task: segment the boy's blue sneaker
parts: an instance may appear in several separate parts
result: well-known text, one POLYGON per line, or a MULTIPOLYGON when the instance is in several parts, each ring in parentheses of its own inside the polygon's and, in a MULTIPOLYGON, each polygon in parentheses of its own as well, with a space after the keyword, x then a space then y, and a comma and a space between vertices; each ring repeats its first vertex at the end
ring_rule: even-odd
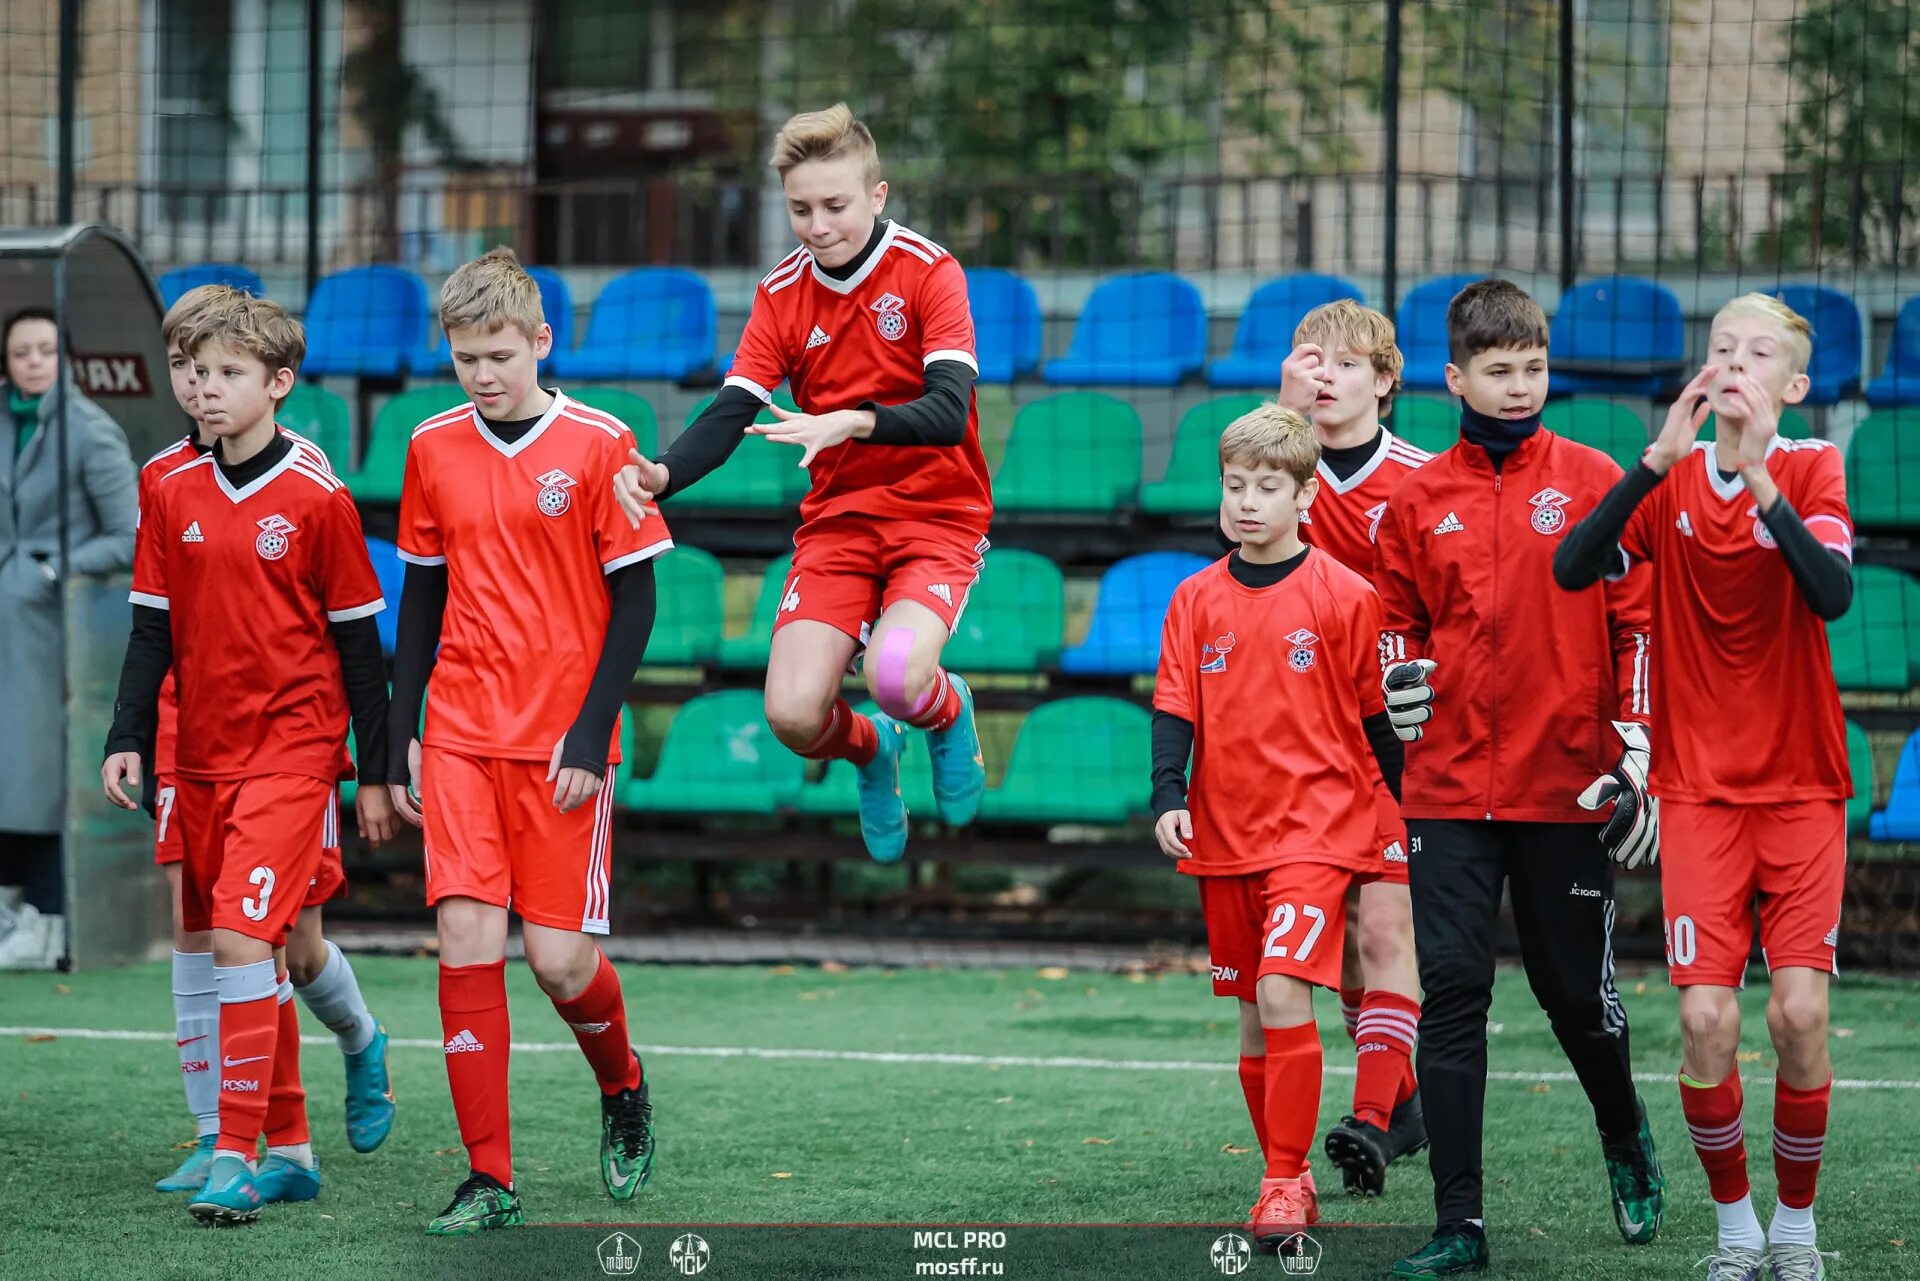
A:
POLYGON ((190 1201, 188 1211, 197 1220, 210 1226, 250 1223, 259 1217, 264 1202, 246 1161, 236 1154, 224 1152, 215 1155, 210 1167, 206 1184, 190 1201))
POLYGON ((384 1026, 379 1026, 371 1042, 360 1053, 344 1055, 346 1085, 345 1116, 349 1144, 355 1152, 368 1153, 378 1148, 388 1135, 393 1125, 395 1111, 387 1062, 388 1036, 384 1026))
POLYGON ((874 757, 867 765, 857 767, 860 824, 863 838, 871 858, 882 863, 894 863, 903 856, 907 838, 907 812, 901 794, 899 775, 899 758, 905 742, 905 726, 884 713, 876 713, 871 718, 877 732, 878 742, 874 757))
POLYGON ((202 1135, 175 1171, 154 1184, 154 1189, 160 1193, 197 1192, 206 1185, 208 1171, 212 1161, 216 1134, 202 1135))
POLYGON ((317 1158, 311 1168, 270 1151, 262 1160, 254 1179, 254 1187, 263 1203, 310 1201, 316 1198, 322 1188, 317 1158))
POLYGON ((960 676, 949 673, 948 678, 962 705, 957 719, 944 730, 929 734, 928 743, 932 762, 933 788, 940 819, 951 826, 964 826, 975 819, 986 785, 986 772, 975 720, 973 696, 967 683, 960 676))

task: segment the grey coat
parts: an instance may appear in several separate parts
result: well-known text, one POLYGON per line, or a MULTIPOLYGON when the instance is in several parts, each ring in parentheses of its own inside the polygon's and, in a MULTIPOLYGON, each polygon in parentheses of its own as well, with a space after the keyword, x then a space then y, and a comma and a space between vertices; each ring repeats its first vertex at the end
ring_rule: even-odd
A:
POLYGON ((11 419, 5 412, 9 387, 0 385, 0 518, 0 831, 55 832, 61 828, 67 782, 65 775, 61 593, 56 577, 59 560, 59 457, 55 450, 59 396, 70 396, 67 418, 68 540, 69 569, 75 574, 109 574, 131 568, 137 517, 136 471, 125 433, 107 413, 67 384, 46 395, 40 405, 40 426, 16 458, 11 419))

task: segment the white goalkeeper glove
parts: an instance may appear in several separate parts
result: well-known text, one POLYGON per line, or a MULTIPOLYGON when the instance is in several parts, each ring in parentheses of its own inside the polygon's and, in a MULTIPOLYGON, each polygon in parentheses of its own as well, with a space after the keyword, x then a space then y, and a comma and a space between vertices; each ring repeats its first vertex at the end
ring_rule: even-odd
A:
POLYGON ((1650 747, 1646 727, 1637 723, 1616 721, 1612 724, 1625 743, 1625 750, 1615 770, 1594 780, 1577 798, 1583 808, 1594 812, 1611 802, 1614 810, 1599 830, 1599 837, 1614 861, 1627 870, 1658 862, 1659 802, 1646 791, 1650 747))
POLYGON ((1422 738, 1422 726, 1431 718, 1434 693, 1428 678, 1438 665, 1432 660, 1423 658, 1392 664, 1383 674, 1382 689, 1388 717, 1396 734, 1404 743, 1422 738))

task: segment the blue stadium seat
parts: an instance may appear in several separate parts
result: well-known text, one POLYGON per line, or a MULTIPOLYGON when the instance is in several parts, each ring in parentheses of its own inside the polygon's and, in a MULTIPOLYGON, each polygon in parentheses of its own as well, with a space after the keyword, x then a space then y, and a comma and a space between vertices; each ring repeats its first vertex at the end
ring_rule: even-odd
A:
POLYGON ((1899 310, 1882 373, 1866 387, 1866 400, 1873 406, 1896 406, 1920 404, 1920 295, 1907 300, 1899 310))
POLYGON ((1025 278, 1011 271, 987 268, 966 271, 969 302, 974 322, 979 382, 1006 383, 1035 372, 1039 365, 1042 347, 1042 313, 1033 287, 1025 278))
POLYGON ((556 350, 550 367, 562 379, 679 379, 715 363, 716 303, 706 281, 690 270, 667 267, 646 267, 628 271, 608 282, 596 299, 581 345, 569 351, 556 350))
POLYGON ((428 348, 431 310, 424 282, 413 272, 393 266, 370 265, 336 272, 318 281, 304 316, 308 347, 301 373, 309 377, 338 376, 398 377, 428 348))
POLYGON ((405 564, 400 560, 396 545, 386 540, 368 535, 365 540, 370 559, 377 576, 386 608, 374 616, 384 652, 390 656, 395 652, 398 616, 404 579, 405 564))
POLYGON ((1341 299, 1362 299, 1357 286, 1342 278, 1321 274, 1305 273, 1280 277, 1263 284, 1254 293, 1239 320, 1230 354, 1207 365, 1207 381, 1214 387, 1243 387, 1278 388, 1280 365, 1292 348, 1294 331, 1307 312, 1320 305, 1341 299))
MULTIPOLYGON (((539 287, 543 312, 553 334, 552 355, 571 349, 574 333, 574 308, 570 289, 565 279, 556 269, 543 266, 527 266, 527 271, 539 287)), ((437 304, 430 318, 430 333, 426 344, 409 362, 412 373, 444 378, 452 372, 451 354, 439 323, 437 304)), ((542 371, 551 370, 551 353, 542 371)))
POLYGON ((1839 290, 1815 284, 1793 283, 1780 285, 1773 293, 1810 323, 1815 334, 1809 372, 1811 388, 1803 404, 1830 406, 1859 391, 1862 377, 1864 346, 1863 322, 1859 308, 1850 296, 1839 290))
POLYGON ((1886 808, 1871 815, 1868 829, 1870 838, 1877 841, 1920 841, 1920 731, 1916 731, 1905 742, 1896 765, 1890 796, 1886 808))
POLYGON ((1179 584, 1208 565, 1210 559, 1189 553, 1165 551, 1127 557, 1111 566, 1102 577, 1086 640, 1062 653, 1059 665, 1063 672, 1087 675, 1129 675, 1155 672, 1159 661, 1162 629, 1172 595, 1179 584))
POLYGON ((1054 384, 1148 386, 1175 386, 1203 366, 1207 349, 1207 322, 1199 290, 1184 278, 1170 273, 1144 272, 1111 277, 1094 290, 1077 320, 1068 355, 1045 364, 1044 379, 1054 384))
POLYGON ((1550 390, 1556 394, 1657 395, 1687 368, 1683 314, 1677 297, 1663 285, 1642 278, 1621 276, 1582 282, 1564 294, 1550 324, 1550 390))
POLYGON ((222 284, 259 297, 265 297, 265 290, 260 276, 248 266, 230 263, 202 263, 170 270, 157 281, 164 308, 169 308, 187 291, 203 285, 222 284))
POLYGON ((1457 274, 1431 279, 1415 287, 1399 303, 1396 318, 1396 340, 1404 356, 1403 385, 1410 390, 1446 391, 1444 368, 1449 359, 1446 323, 1447 309, 1453 297, 1462 289, 1483 277, 1475 274, 1457 274))

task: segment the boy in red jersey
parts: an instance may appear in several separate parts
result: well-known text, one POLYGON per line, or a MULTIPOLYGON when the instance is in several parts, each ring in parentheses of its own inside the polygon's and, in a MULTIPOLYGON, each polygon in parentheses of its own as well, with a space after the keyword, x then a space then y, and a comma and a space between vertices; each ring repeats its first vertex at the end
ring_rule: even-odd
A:
POLYGON ((1224 506, 1240 548, 1179 586, 1168 610, 1154 700, 1153 793, 1157 840, 1183 873, 1198 877, 1217 994, 1239 999, 1243 1081, 1254 1058, 1264 1089, 1247 1100, 1267 1163, 1249 1229, 1265 1249, 1318 1219, 1318 1198, 1308 1164, 1320 1099, 1323 1060, 1312 1008, 1312 988, 1338 986, 1348 887, 1384 873, 1374 798, 1379 779, 1397 792, 1402 748, 1385 714, 1378 674, 1379 602, 1363 578, 1299 540, 1299 517, 1315 499, 1320 448, 1304 417, 1271 403, 1234 422, 1220 439, 1224 506), (1247 716, 1248 707, 1269 705, 1277 695, 1288 705, 1285 717, 1247 716))
MULTIPOLYGON (((177 740, 178 696, 171 670, 160 689, 157 730, 146 801, 155 818, 155 858, 169 882, 174 935, 171 984, 176 1018, 176 1042, 188 1106, 197 1123, 197 1143, 175 1171, 154 1183, 156 1192, 195 1192, 204 1185, 218 1129, 218 1075, 211 1058, 218 1041, 218 1006, 210 932, 184 929, 181 898, 181 866, 186 845, 175 812, 174 759, 177 740)), ((334 1033, 345 1058, 347 1083, 346 1116, 350 1146, 362 1152, 377 1148, 391 1128, 394 1111, 385 1056, 386 1034, 367 1010, 349 961, 322 933, 320 905, 344 889, 336 813, 331 813, 322 833, 322 864, 308 891, 302 913, 287 938, 286 958, 291 988, 334 1033)), ((145 464, 138 479, 140 506, 149 508, 151 489, 165 475, 210 453, 217 439, 200 424, 198 387, 193 361, 179 341, 206 314, 242 297, 228 286, 206 285, 185 292, 161 321, 172 391, 195 426, 183 438, 164 448, 145 464)), ((330 462, 318 447, 282 427, 307 461, 331 475, 330 462)))
POLYGON ((635 456, 619 482, 620 503, 635 521, 651 502, 681 491, 721 464, 748 432, 798 446, 812 480, 775 629, 766 680, 766 714, 781 742, 807 759, 849 759, 859 769, 861 830, 871 856, 886 863, 902 857, 908 818, 898 790, 898 759, 907 725, 928 731, 939 816, 952 826, 971 822, 986 784, 969 688, 938 661, 983 563, 992 504, 971 386, 978 373, 963 270, 943 248, 880 216, 888 194, 871 134, 843 105, 791 118, 780 132, 771 161, 782 177, 791 225, 802 244, 762 280, 727 383, 704 414, 654 462, 635 456), (857 715, 839 692, 849 664, 863 650, 865 680, 882 715, 857 715), (752 425, 782 380, 789 382, 801 414, 776 409, 777 425, 752 425))
POLYGON ((642 1066, 631 1046, 620 980, 594 939, 609 932, 611 823, 621 708, 656 615, 653 559, 673 546, 656 509, 631 526, 613 502, 613 478, 636 443, 625 423, 539 385, 536 371, 552 344, 537 286, 509 249, 498 249, 454 271, 442 289, 439 316, 468 405, 427 419, 413 432, 401 501, 398 546, 407 568, 396 649, 389 780, 402 817, 424 827, 428 902, 436 908, 440 946, 439 996, 449 1086, 472 1173, 426 1230, 433 1235, 462 1235, 523 1222, 513 1176, 508 1079, 511 1034, 504 971, 510 908, 521 917, 527 962, 594 1071, 601 1111, 600 1173, 610 1196, 629 1201, 646 1181, 653 1164, 652 1112, 642 1066), (428 701, 423 744, 413 740, 423 697, 428 701))
POLYGON ((1509 282, 1485 279, 1463 289, 1450 303, 1448 386, 1462 401, 1461 440, 1402 481, 1379 525, 1375 579, 1387 618, 1381 646, 1390 714, 1409 743, 1401 807, 1408 823, 1412 905, 1424 997, 1417 1062, 1429 1133, 1437 1227, 1430 1243, 1394 1265, 1395 1276, 1445 1276, 1487 1266, 1482 1185, 1482 1128, 1487 1067, 1487 1013, 1495 976, 1495 939, 1503 886, 1509 895, 1527 978, 1595 1112, 1617 1228, 1630 1244, 1652 1241, 1663 1213, 1663 1181, 1631 1072, 1628 1024, 1612 983, 1613 860, 1634 866, 1652 846, 1651 812, 1617 789, 1644 761, 1648 583, 1642 574, 1585 597, 1567 597, 1553 587, 1551 561, 1561 535, 1616 482, 1620 470, 1606 455, 1554 435, 1539 424, 1548 383, 1546 318, 1535 301, 1509 282), (1431 694, 1435 666, 1444 714, 1423 726, 1429 707, 1395 705, 1431 694), (1603 787, 1616 804, 1607 825, 1590 813, 1603 787))
POLYGON ((1852 533, 1840 451, 1825 440, 1789 440, 1776 434, 1781 411, 1805 397, 1812 336, 1807 322, 1775 298, 1751 293, 1728 303, 1712 321, 1709 362, 1687 386, 1642 460, 1562 543, 1553 566, 1560 585, 1575 591, 1649 560, 1662 630, 1653 691, 1657 707, 1649 789, 1661 802, 1665 930, 1671 979, 1679 987, 1682 1039, 1681 1102, 1718 1213, 1719 1235, 1710 1281, 1752 1281, 1766 1265, 1778 1281, 1811 1281, 1824 1275, 1812 1213, 1833 1073, 1827 1042, 1828 977, 1834 970, 1846 851, 1845 799, 1852 794, 1843 720, 1824 627, 1851 604, 1852 533), (1777 1057, 1773 1143, 1779 1202, 1764 1237, 1752 1206, 1742 1120, 1737 992, 1747 968, 1757 899, 1763 955, 1772 977, 1767 1026, 1777 1057), (1715 442, 1695 439, 1709 409, 1717 419, 1715 442))
MULTIPOLYGON (((201 424, 218 440, 212 451, 153 480, 146 494, 131 597, 135 616, 102 778, 110 800, 137 809, 122 785, 138 784, 155 738, 160 687, 172 667, 180 700, 172 820, 182 825, 182 929, 212 932, 220 1059, 219 1132, 206 1180, 188 1210, 204 1222, 250 1222, 267 1201, 311 1199, 319 1190, 300 1081, 298 1028, 281 967, 281 951, 320 864, 323 836, 341 775, 349 709, 369 779, 384 773, 386 695, 383 657, 372 616, 384 607, 350 494, 273 423, 274 406, 290 392, 305 344, 299 323, 266 299, 236 298, 201 312, 179 343, 194 359, 201 424), (263 1130, 269 1153, 256 1171, 252 1158, 263 1130)), ((376 845, 394 835, 396 816, 380 787, 365 787, 355 803, 363 834, 376 845)))

